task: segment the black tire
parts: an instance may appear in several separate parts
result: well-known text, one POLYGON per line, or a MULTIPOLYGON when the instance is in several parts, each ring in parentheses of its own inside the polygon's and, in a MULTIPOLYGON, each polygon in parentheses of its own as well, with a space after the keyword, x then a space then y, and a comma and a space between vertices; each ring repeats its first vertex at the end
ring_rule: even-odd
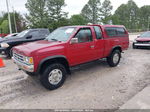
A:
POLYGON ((134 44, 132 45, 133 49, 137 49, 137 45, 136 47, 134 44))
POLYGON ((12 49, 8 49, 6 52, 7 58, 11 59, 13 55, 12 53, 12 49))
POLYGON ((121 57, 121 52, 118 50, 114 50, 111 54, 107 59, 107 63, 108 63, 110 67, 115 67, 119 64, 121 57), (118 55, 118 61, 116 62, 114 62, 114 56, 117 55, 118 55))
POLYGON ((44 71, 41 75, 40 78, 40 80, 42 84, 46 89, 50 90, 54 90, 62 86, 64 83, 66 79, 66 75, 67 73, 65 68, 62 64, 56 63, 49 65, 44 71), (53 70, 57 70, 56 69, 61 71, 62 77, 60 81, 58 82, 60 83, 54 84, 56 85, 52 84, 49 80, 50 74, 53 70))
POLYGON ((24 72, 28 75, 32 77, 35 76, 37 75, 34 73, 28 72, 24 72))

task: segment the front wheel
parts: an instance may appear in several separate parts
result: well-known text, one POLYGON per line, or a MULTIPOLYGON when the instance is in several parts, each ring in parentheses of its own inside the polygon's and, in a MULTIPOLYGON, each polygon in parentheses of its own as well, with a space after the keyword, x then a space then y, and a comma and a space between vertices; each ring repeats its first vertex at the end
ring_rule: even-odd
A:
POLYGON ((64 84, 66 77, 66 72, 67 74, 65 67, 61 64, 55 63, 57 64, 52 64, 47 67, 44 71, 40 78, 40 80, 43 86, 47 89, 52 90, 56 89, 60 87, 64 84))
POLYGON ((137 49, 137 45, 136 47, 134 44, 132 45, 133 49, 137 49))
POLYGON ((5 52, 7 56, 7 58, 11 59, 13 55, 12 51, 12 47, 11 49, 9 49, 5 52))
POLYGON ((119 64, 121 57, 121 52, 118 50, 114 50, 111 54, 107 59, 107 61, 110 67, 115 67, 119 64))

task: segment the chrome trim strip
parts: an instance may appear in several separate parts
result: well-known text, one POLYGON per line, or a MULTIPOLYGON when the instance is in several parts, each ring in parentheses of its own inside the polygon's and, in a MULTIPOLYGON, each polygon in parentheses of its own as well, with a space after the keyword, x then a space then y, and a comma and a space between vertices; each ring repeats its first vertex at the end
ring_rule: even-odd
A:
POLYGON ((150 46, 150 44, 133 44, 136 46, 150 46))

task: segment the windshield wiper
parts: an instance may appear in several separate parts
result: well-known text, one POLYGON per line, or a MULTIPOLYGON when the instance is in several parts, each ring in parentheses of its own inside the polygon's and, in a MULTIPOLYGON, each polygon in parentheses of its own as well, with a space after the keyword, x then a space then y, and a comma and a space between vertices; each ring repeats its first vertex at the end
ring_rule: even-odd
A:
POLYGON ((58 41, 60 40, 54 39, 50 39, 53 41, 58 41))
POLYGON ((55 41, 59 41, 56 39, 51 39, 51 40, 55 41))

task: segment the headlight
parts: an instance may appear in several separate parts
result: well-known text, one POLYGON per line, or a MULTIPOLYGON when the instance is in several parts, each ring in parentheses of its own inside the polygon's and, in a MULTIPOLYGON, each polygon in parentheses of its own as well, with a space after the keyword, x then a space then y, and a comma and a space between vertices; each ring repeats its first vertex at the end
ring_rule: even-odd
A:
POLYGON ((5 43, 1 43, 1 47, 4 48, 8 48, 9 46, 9 44, 5 43))
POLYGON ((28 64, 33 64, 33 58, 31 57, 25 57, 25 62, 28 64))

